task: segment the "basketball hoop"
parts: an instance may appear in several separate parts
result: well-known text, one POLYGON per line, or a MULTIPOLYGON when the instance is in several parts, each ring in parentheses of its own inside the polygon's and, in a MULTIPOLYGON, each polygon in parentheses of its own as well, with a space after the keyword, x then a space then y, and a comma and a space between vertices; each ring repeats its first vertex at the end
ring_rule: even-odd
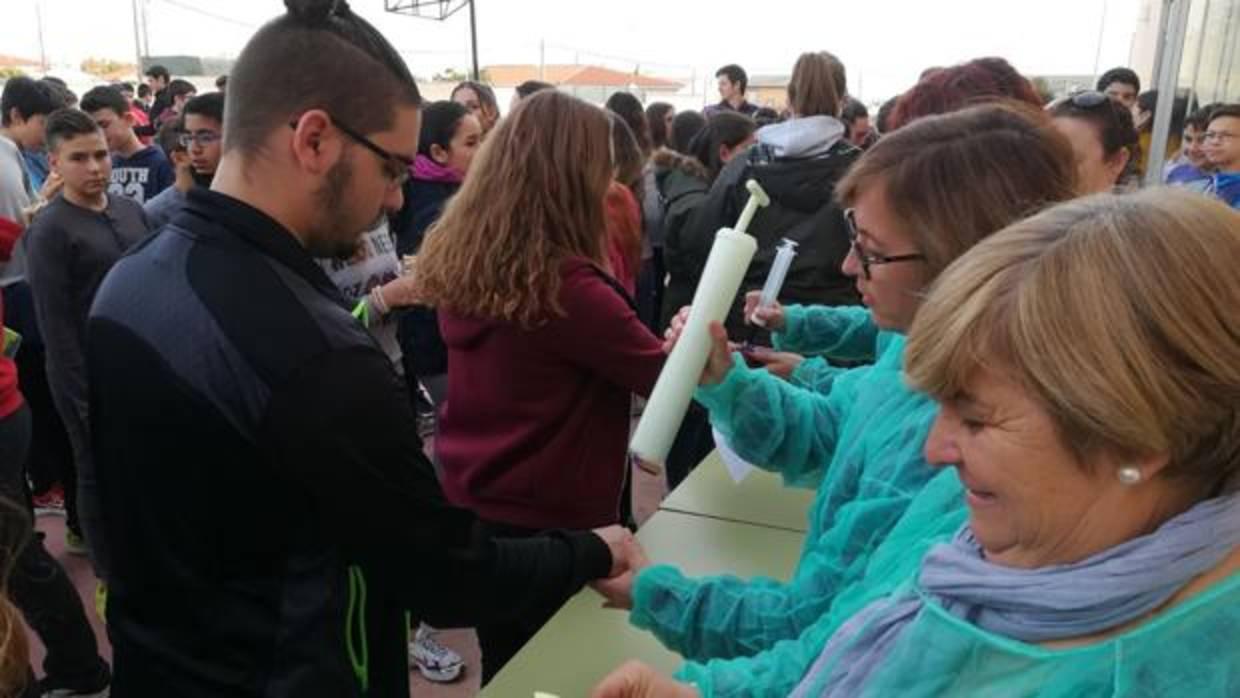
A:
POLYGON ((465 7, 469 6, 472 61, 473 65, 472 79, 476 80, 480 79, 478 59, 476 22, 474 0, 384 0, 386 12, 407 15, 412 17, 444 21, 465 7))

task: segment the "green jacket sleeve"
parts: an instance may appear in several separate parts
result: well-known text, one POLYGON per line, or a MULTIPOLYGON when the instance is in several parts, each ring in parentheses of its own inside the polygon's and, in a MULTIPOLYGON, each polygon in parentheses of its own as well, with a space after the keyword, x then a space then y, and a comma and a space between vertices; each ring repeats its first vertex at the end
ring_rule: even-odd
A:
POLYGON ((855 402, 857 384, 871 368, 863 367, 843 371, 832 380, 828 394, 821 394, 797 387, 765 371, 747 368, 737 353, 732 368, 719 385, 699 387, 695 398, 710 412, 711 424, 724 435, 735 452, 756 466, 781 474, 788 485, 802 487, 817 487, 837 447, 840 428, 855 402))
MULTIPOLYGON (((813 568, 777 590, 755 584, 721 630, 747 635, 745 652, 688 655, 676 678, 696 684, 703 698, 784 698, 796 688, 833 634, 855 614, 876 599, 889 594, 915 576, 925 554, 936 542, 949 540, 966 520, 958 478, 953 471, 942 471, 907 497, 863 500, 849 505, 810 561, 813 568), (786 594, 791 600, 784 604, 791 618, 782 627, 790 632, 779 635, 771 631, 764 637, 751 631, 763 621, 751 612, 760 608, 777 613, 780 607, 769 598, 774 594, 786 594), (832 563, 853 554, 855 563, 845 568, 832 563), (865 552, 839 550, 840 546, 861 546, 865 552), (882 536, 866 536, 865 531, 882 530, 882 536), (808 595, 815 595, 819 602, 811 606, 808 595)), ((690 617, 685 626, 709 625, 709 619, 690 617)), ((696 608, 705 609, 715 605, 713 601, 701 601, 696 608)), ((708 577, 700 582, 704 590, 716 582, 708 577)), ((782 626, 774 622, 765 628, 776 632, 782 626)), ((648 589, 642 589, 643 599, 655 595, 648 589)))
POLYGON ((785 308, 785 330, 773 335, 774 345, 777 350, 830 358, 839 361, 873 361, 876 357, 876 342, 879 330, 869 310, 861 306, 810 306, 790 305, 785 308))

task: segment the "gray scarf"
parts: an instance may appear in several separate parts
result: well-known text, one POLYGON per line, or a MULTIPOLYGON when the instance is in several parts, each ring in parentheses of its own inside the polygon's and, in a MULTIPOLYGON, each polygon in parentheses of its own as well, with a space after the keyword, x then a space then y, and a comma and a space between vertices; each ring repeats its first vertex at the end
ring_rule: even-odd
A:
POLYGON ((1090 635, 1133 621, 1155 610, 1194 578, 1215 567, 1240 544, 1240 494, 1230 494, 1203 502, 1163 524, 1155 532, 1126 542, 1077 563, 1034 569, 1015 569, 988 562, 967 524, 951 542, 935 546, 923 560, 918 587, 872 602, 841 626, 832 637, 792 698, 830 698, 858 695, 872 671, 879 667, 924 606, 923 593, 953 615, 996 635, 1031 643, 1090 635))

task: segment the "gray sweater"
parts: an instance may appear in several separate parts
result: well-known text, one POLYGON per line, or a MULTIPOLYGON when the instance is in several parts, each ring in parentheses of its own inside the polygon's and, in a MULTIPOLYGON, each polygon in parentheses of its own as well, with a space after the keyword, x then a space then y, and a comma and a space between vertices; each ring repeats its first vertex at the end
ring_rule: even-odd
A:
POLYGON ((25 235, 27 250, 27 274, 34 300, 36 314, 46 346, 48 379, 54 402, 65 424, 77 459, 88 452, 87 392, 84 353, 86 319, 97 290, 113 264, 148 232, 148 223, 140 205, 125 197, 109 196, 106 211, 98 212, 77 206, 57 195, 33 220, 25 235))
MULTIPOLYGON (((25 171, 22 155, 16 143, 5 136, 0 136, 0 216, 22 224, 21 215, 22 210, 31 204, 33 195, 25 171)), ((0 287, 23 280, 25 275, 26 257, 24 239, 24 235, 13 250, 11 261, 0 265, 0 287)))

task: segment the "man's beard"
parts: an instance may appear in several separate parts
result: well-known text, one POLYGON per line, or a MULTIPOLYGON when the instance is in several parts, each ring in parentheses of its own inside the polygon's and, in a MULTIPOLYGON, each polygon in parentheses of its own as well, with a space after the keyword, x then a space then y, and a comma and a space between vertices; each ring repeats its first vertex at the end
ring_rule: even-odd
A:
POLYGON ((307 249, 313 257, 349 260, 355 253, 363 230, 347 231, 351 233, 348 237, 343 234, 349 226, 347 204, 347 189, 353 175, 353 168, 347 160, 342 159, 328 171, 324 185, 314 195, 320 200, 320 216, 306 240, 307 249))

